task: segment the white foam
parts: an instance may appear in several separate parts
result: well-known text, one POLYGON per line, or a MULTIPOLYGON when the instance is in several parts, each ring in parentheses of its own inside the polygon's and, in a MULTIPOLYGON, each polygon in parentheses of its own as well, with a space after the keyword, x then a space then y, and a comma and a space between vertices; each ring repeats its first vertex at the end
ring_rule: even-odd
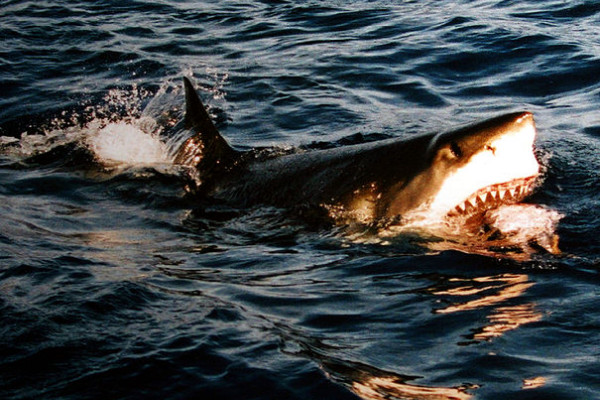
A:
POLYGON ((86 141, 89 147, 94 153, 100 162, 135 164, 157 164, 170 162, 169 152, 166 144, 161 141, 157 134, 148 133, 141 129, 135 121, 129 122, 121 121, 108 124, 97 129, 91 129, 86 141))
POLYGON ((544 232, 554 232, 558 223, 563 216, 556 211, 539 206, 530 204, 516 204, 503 206, 495 210, 490 211, 487 216, 488 222, 495 228, 505 234, 520 235, 524 237, 529 237, 538 235, 544 232))

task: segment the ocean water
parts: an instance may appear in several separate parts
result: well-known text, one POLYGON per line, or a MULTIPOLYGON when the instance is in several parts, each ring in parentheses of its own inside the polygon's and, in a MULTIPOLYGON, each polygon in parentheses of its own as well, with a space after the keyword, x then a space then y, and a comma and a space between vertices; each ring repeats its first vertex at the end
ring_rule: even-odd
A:
POLYGON ((0 8, 0 397, 8 399, 420 399, 600 399, 600 112, 600 6, 594 1, 533 0, 419 1, 221 1, 151 0, 95 2, 2 0, 0 8), (224 137, 238 150, 268 145, 283 149, 327 146, 365 138, 399 137, 440 130, 512 110, 532 110, 539 132, 536 149, 545 177, 528 204, 506 216, 521 234, 532 223, 535 236, 559 241, 560 253, 537 247, 529 252, 511 254, 445 246, 424 246, 417 237, 401 233, 383 240, 355 240, 336 229, 312 229, 272 208, 200 210, 192 197, 185 195, 182 168, 172 165, 173 152, 188 134, 177 124, 182 114, 181 76, 191 76, 224 137))

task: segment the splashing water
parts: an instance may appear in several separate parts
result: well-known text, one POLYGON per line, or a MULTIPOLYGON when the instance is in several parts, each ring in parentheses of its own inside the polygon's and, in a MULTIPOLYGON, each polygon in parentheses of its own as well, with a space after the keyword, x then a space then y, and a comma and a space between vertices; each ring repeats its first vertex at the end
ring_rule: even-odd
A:
POLYGON ((517 204, 504 206, 490 212, 486 217, 486 222, 493 228, 515 243, 525 243, 534 244, 552 254, 556 254, 560 253, 558 246, 558 237, 555 233, 559 222, 563 215, 556 211, 532 204, 517 204))
POLYGON ((100 163, 151 164, 169 163, 171 159, 167 145, 159 138, 163 128, 150 116, 144 116, 144 112, 141 108, 142 100, 151 97, 151 93, 134 85, 130 90, 113 89, 104 97, 105 104, 97 108, 93 114, 95 118, 84 127, 84 141, 100 163))
POLYGON ((110 123, 105 126, 95 130, 91 128, 90 133, 86 138, 86 142, 100 162, 113 162, 131 164, 146 164, 169 163, 171 160, 167 145, 161 141, 157 134, 148 133, 141 129, 135 121, 131 123, 124 121, 110 123))
POLYGON ((563 216, 556 211, 539 206, 530 204, 515 204, 504 206, 490 212, 488 218, 492 224, 506 234, 514 234, 519 232, 535 230, 552 231, 555 229, 558 222, 563 216))
POLYGON ((180 94, 179 87, 171 81, 165 81, 158 93, 153 94, 134 85, 128 89, 111 89, 101 104, 86 106, 83 110, 70 112, 64 110, 61 116, 50 120, 47 125, 37 129, 32 133, 24 131, 19 138, 0 136, 0 148, 2 155, 18 160, 48 153, 59 146, 70 145, 86 148, 98 163, 106 166, 167 164, 171 164, 173 150, 186 134, 186 132, 169 132, 170 136, 164 134, 165 128, 172 128, 176 123, 170 120, 178 120, 180 115, 170 116, 176 96, 180 94), (145 99, 150 99, 149 105, 162 105, 160 111, 153 107, 141 107, 145 99))
POLYGON ((518 259, 523 261, 531 259, 534 254, 540 253, 561 254, 558 244, 557 226, 563 215, 556 211, 539 205, 520 203, 522 204, 504 205, 496 209, 490 210, 483 215, 481 220, 471 225, 465 225, 463 220, 428 220, 423 214, 405 224, 389 226, 377 232, 377 238, 368 240, 358 234, 359 242, 377 242, 385 245, 395 242, 398 238, 414 236, 420 238, 419 243, 433 251, 456 250, 474 254, 480 254, 495 257, 518 259))

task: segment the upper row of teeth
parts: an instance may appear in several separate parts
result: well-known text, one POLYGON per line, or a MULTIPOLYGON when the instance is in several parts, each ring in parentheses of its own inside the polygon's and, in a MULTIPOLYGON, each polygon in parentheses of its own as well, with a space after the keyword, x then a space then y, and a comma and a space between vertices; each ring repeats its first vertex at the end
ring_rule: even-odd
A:
POLYGON ((528 192, 529 188, 529 185, 525 186, 517 186, 513 188, 507 189, 491 190, 493 191, 478 194, 470 198, 456 206, 456 211, 461 212, 465 212, 468 207, 476 208, 482 205, 484 205, 489 201, 503 201, 513 199, 515 199, 528 192))

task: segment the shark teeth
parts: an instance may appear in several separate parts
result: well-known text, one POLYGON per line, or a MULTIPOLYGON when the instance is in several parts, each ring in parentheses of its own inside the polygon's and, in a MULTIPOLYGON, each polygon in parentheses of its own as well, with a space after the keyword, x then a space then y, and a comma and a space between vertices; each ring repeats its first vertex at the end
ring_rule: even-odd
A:
POLYGON ((489 209, 496 208, 503 204, 511 204, 520 201, 532 192, 535 184, 535 176, 530 178, 520 179, 505 183, 487 187, 478 191, 462 202, 457 205, 449 214, 450 216, 463 215, 471 215, 480 211, 484 211, 489 209))

